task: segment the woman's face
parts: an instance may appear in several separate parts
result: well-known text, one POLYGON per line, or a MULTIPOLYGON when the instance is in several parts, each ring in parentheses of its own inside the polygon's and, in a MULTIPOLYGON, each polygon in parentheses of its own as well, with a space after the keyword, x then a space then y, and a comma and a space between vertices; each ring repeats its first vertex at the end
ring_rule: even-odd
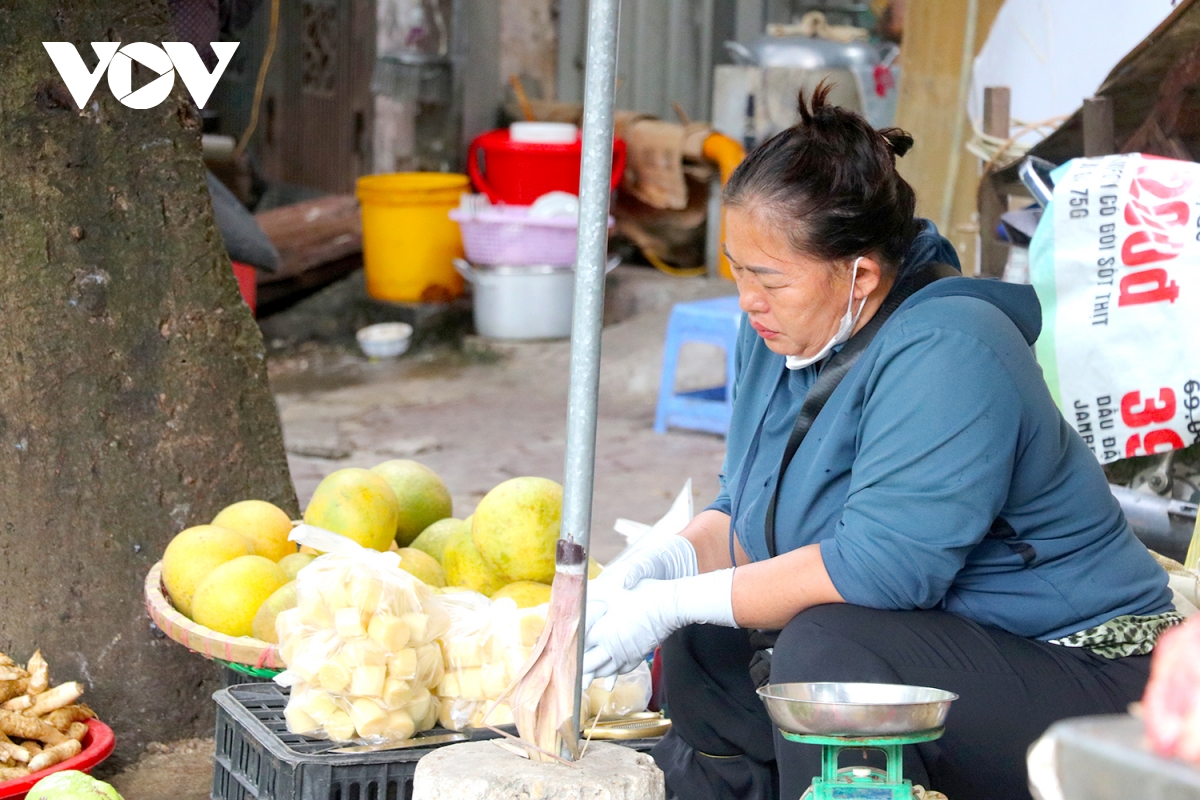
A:
MULTIPOLYGON (((794 252, 785 233, 766 215, 751 206, 729 208, 726 212, 725 248, 739 292, 740 307, 747 313, 750 323, 769 349, 781 355, 805 357, 816 355, 836 334, 853 292, 853 312, 879 288, 884 295, 878 263, 867 257, 860 261, 855 282, 851 287, 852 263, 829 263, 794 252)), ((869 301, 858 321, 860 327, 873 315, 878 303, 869 301)))

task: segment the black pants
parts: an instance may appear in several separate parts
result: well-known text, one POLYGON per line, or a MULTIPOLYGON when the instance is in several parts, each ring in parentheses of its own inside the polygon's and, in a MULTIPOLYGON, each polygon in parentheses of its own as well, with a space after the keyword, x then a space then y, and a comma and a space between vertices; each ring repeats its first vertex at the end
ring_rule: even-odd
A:
MULTIPOLYGON (((872 682, 930 686, 959 694, 948 715, 945 735, 938 741, 904 748, 905 776, 915 783, 944 793, 952 800, 1029 798, 1024 757, 1030 744, 1055 721, 1074 716, 1122 712, 1143 693, 1149 672, 1149 655, 1109 660, 1084 651, 1022 638, 942 611, 883 611, 848 605, 815 606, 795 617, 780 634, 771 663, 771 682, 872 682)), ((797 800, 820 770, 820 747, 786 742, 771 724, 749 678, 748 667, 753 651, 744 630, 695 625, 678 631, 662 646, 664 687, 674 726, 652 753, 667 778, 668 789, 682 800, 797 800)), ((882 763, 873 756, 862 763, 860 754, 843 753, 841 766, 882 763)))

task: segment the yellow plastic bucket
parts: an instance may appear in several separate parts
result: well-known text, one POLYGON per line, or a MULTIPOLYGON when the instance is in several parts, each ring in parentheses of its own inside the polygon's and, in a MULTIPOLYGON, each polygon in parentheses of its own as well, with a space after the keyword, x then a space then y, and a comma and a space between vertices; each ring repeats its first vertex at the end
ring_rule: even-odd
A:
POLYGON ((356 192, 362 211, 364 267, 368 294, 375 299, 397 302, 446 302, 463 292, 463 280, 453 267, 453 260, 464 256, 459 227, 447 214, 459 204, 461 196, 468 191, 469 179, 464 175, 440 173, 397 173, 366 176, 358 179, 356 192))

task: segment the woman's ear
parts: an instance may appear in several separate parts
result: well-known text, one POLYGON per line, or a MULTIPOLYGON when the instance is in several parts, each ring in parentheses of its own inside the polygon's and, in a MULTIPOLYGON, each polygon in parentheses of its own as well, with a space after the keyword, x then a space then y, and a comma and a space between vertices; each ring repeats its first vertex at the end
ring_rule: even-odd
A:
POLYGON ((854 300, 860 301, 872 294, 881 284, 883 280, 883 270, 879 262, 872 256, 865 256, 859 259, 853 294, 854 300))

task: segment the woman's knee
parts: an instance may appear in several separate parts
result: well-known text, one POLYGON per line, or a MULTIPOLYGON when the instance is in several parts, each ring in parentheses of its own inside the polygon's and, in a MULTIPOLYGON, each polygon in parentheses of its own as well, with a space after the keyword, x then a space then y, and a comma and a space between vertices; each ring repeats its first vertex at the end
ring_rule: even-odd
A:
POLYGON ((781 631, 772 654, 771 679, 772 683, 795 682, 885 682, 895 680, 895 674, 890 665, 861 643, 864 629, 883 622, 878 617, 887 613, 844 604, 830 604, 810 608, 797 615, 781 631))

